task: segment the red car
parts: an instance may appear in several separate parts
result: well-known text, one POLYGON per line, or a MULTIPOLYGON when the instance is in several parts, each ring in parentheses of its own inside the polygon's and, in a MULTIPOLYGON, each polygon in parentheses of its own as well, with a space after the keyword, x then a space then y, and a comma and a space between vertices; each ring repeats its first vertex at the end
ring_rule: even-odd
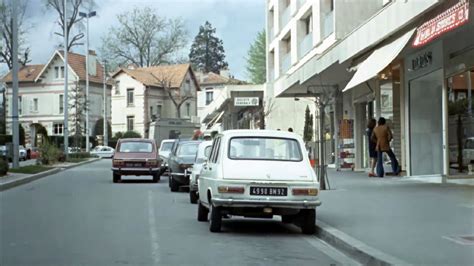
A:
POLYGON ((120 139, 117 144, 113 158, 113 164, 112 168, 113 174, 113 182, 116 183, 120 181, 122 175, 133 175, 137 176, 148 175, 152 175, 154 183, 160 181, 160 163, 158 159, 158 151, 154 140, 146 139, 120 139))

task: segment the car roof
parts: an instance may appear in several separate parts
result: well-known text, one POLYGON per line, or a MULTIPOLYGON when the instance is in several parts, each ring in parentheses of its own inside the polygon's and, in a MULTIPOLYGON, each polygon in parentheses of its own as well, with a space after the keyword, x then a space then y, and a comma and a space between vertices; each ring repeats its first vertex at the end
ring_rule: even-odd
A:
POLYGON ((165 139, 160 142, 162 143, 173 142, 177 139, 165 139))
POLYGON ((228 130, 221 133, 219 134, 226 137, 271 137, 290 138, 299 139, 302 137, 301 136, 295 133, 286 131, 270 130, 247 130, 244 129, 240 130, 228 130))
POLYGON ((146 142, 153 143, 154 141, 150 139, 133 138, 123 138, 118 140, 120 141, 118 142, 146 142))

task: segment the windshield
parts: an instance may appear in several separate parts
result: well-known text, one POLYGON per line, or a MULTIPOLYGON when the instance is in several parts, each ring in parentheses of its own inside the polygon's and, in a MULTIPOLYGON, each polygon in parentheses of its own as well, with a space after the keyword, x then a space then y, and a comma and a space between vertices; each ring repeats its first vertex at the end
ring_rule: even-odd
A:
POLYGON ((212 146, 207 146, 204 150, 204 156, 196 158, 196 163, 203 163, 208 157, 210 153, 212 146))
POLYGON ((238 137, 240 138, 232 138, 229 145, 229 159, 236 159, 259 160, 297 161, 302 161, 302 153, 298 143, 295 139, 275 138, 262 137, 256 138, 238 137))
POLYGON ((171 151, 173 144, 173 142, 166 142, 162 143, 161 148, 160 146, 160 151, 171 151))
POLYGON ((177 155, 180 156, 195 156, 197 152, 199 143, 191 143, 189 144, 181 144, 178 148, 177 155))
POLYGON ((120 144, 120 147, 119 152, 130 153, 148 153, 153 151, 153 147, 152 143, 146 142, 124 142, 120 144))

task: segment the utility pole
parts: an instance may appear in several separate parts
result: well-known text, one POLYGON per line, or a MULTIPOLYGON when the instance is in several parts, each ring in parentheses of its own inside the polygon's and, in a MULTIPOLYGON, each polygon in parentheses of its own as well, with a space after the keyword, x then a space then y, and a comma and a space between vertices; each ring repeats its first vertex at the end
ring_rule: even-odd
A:
POLYGON ((67 0, 64 0, 63 4, 64 10, 64 66, 64 104, 64 127, 63 131, 64 137, 64 150, 65 158, 68 159, 69 157, 68 146, 69 148, 68 138, 69 134, 68 129, 68 118, 69 120, 68 113, 68 76, 68 48, 67 50, 68 44, 68 32, 67 9, 67 0))
POLYGON ((18 6, 17 8, 18 2, 17 0, 12 0, 12 39, 12 124, 13 146, 13 159, 12 164, 13 168, 19 168, 19 135, 18 96, 19 85, 18 78, 19 65, 18 64, 18 6))
POLYGON ((107 113, 107 102, 106 83, 107 70, 106 66, 107 62, 104 58, 103 67, 103 118, 104 116, 103 122, 103 126, 104 146, 108 146, 108 140, 107 113))
POLYGON ((324 148, 324 121, 325 113, 324 109, 325 107, 322 100, 322 96, 318 97, 315 103, 316 103, 316 108, 319 108, 319 169, 320 189, 322 190, 326 190, 326 184, 325 180, 326 176, 325 157, 324 148))
POLYGON ((89 72, 90 74, 89 67, 89 18, 90 18, 96 15, 96 11, 90 11, 91 7, 89 7, 89 13, 79 12, 79 16, 85 18, 86 18, 86 72, 86 152, 90 152, 89 136, 90 138, 89 114, 89 72))

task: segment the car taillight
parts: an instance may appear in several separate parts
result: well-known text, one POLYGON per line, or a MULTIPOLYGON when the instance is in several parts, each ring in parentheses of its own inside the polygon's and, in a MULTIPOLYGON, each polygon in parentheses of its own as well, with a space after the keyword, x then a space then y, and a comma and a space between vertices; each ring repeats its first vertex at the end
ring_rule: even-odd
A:
POLYGON ((121 166, 125 165, 125 162, 123 160, 119 160, 115 159, 113 161, 113 165, 116 166, 121 166))
POLYGON ((318 194, 318 189, 316 188, 294 188, 296 189, 292 189, 292 194, 295 196, 317 196, 318 194))
POLYGON ((158 165, 158 160, 153 159, 151 160, 147 160, 146 162, 146 166, 151 166, 153 167, 158 165))
POLYGON ((244 187, 240 187, 224 186, 219 186, 218 188, 218 192, 221 193, 228 193, 243 194, 245 190, 244 187))

